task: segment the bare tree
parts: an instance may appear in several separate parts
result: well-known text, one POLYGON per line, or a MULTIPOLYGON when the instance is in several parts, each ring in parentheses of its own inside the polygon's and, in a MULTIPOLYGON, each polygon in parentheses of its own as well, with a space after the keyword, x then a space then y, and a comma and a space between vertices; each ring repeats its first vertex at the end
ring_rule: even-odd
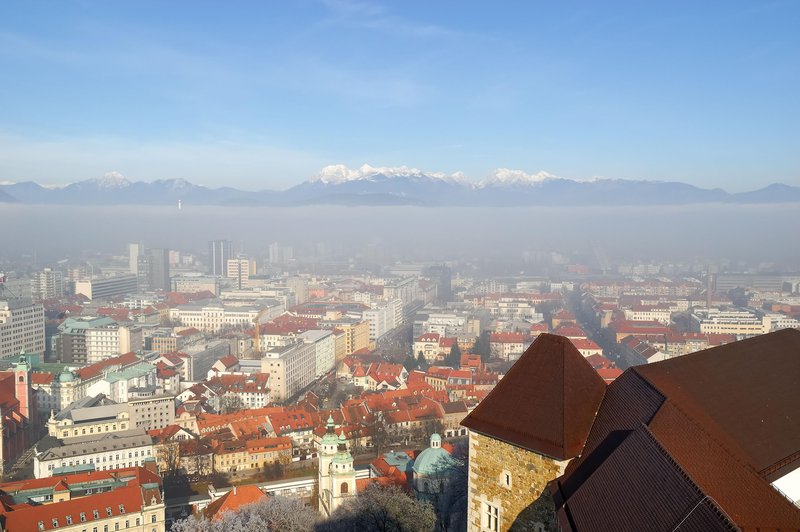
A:
POLYGON ((241 510, 222 513, 217 519, 209 520, 204 517, 193 516, 175 523, 172 528, 172 532, 284 532, 312 532, 319 517, 315 511, 299 500, 280 497, 270 497, 242 507, 241 510))
POLYGON ((224 394, 220 399, 220 414, 227 414, 243 410, 245 409, 245 405, 240 396, 232 394, 224 394))
POLYGON ((361 532, 365 531, 386 532, 422 532, 433 531, 436 526, 436 515, 431 505, 414 499, 397 486, 383 487, 373 484, 335 512, 328 521, 318 524, 316 532, 361 532))

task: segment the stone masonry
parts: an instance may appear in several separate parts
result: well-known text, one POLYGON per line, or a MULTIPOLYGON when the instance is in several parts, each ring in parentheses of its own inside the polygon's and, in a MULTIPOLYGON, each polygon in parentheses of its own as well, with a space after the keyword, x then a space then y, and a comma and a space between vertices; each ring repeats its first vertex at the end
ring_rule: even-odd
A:
MULTIPOLYGON (((563 473, 568 461, 561 461, 470 431, 469 442, 469 488, 468 531, 480 532, 494 530, 487 527, 487 520, 483 514, 483 503, 487 503, 499 509, 499 521, 497 530, 521 530, 545 532, 554 528, 554 515, 547 511, 527 511, 520 517, 521 512, 539 500, 548 483, 563 473)), ((550 508, 549 503, 535 505, 550 508)))

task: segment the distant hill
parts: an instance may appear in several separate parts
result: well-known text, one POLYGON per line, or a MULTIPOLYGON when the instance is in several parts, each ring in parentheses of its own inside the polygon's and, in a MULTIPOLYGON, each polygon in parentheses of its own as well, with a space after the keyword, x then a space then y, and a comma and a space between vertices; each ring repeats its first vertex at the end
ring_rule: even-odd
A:
POLYGON ((113 172, 101 178, 82 181, 58 188, 45 187, 33 182, 26 182, 0 185, 0 201, 37 204, 82 205, 176 205, 179 199, 186 205, 294 206, 323 204, 361 206, 403 205, 426 206, 511 206, 678 205, 698 203, 773 203, 800 202, 800 187, 776 183, 755 191, 731 194, 721 189, 706 189, 679 182, 609 179, 581 181, 557 177, 547 173, 529 174, 515 170, 497 169, 488 180, 477 183, 470 182, 461 174, 426 173, 409 167, 376 168, 365 165, 354 170, 338 165, 326 167, 314 178, 283 191, 244 191, 229 187, 213 188, 193 184, 183 179, 171 179, 148 182, 131 182, 121 175, 113 172))

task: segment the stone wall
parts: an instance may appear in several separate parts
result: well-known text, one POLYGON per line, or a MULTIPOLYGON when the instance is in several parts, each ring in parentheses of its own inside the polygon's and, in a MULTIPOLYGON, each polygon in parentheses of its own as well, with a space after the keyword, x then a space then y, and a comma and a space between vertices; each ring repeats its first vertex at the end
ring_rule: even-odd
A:
POLYGON ((470 431, 469 448, 469 483, 468 530, 478 532, 487 530, 482 512, 484 502, 499 508, 499 530, 509 530, 513 524, 515 530, 547 531, 554 527, 554 517, 547 512, 529 510, 520 516, 523 511, 539 499, 548 482, 561 475, 568 462, 562 462, 470 431))

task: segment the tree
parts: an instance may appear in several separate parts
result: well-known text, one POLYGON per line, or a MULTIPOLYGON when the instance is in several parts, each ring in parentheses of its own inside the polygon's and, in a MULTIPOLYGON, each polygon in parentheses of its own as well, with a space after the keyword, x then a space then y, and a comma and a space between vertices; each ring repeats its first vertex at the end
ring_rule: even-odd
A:
POLYGON ((365 531, 388 532, 420 532, 433 531, 436 526, 436 515, 432 506, 428 503, 418 501, 410 497, 403 490, 396 486, 383 487, 377 484, 372 484, 334 512, 329 520, 321 523, 317 527, 317 532, 361 532, 365 531))
POLYGON ((408 355, 403 363, 404 368, 409 372, 413 371, 413 370, 417 369, 418 365, 418 361, 412 355, 408 355))
POLYGON ((227 414, 240 411, 245 409, 245 406, 240 396, 232 394, 225 394, 220 399, 220 414, 227 414))
POLYGON ((485 362, 489 360, 491 352, 490 354, 489 330, 483 331, 477 339, 474 347, 473 348, 473 353, 480 355, 482 361, 485 362))
POLYGON ((461 363, 461 351, 459 347, 457 342, 454 342, 452 346, 449 354, 445 360, 445 365, 458 369, 461 363))
POLYGON ((428 368, 428 363, 421 351, 417 358, 417 367, 422 371, 426 371, 428 368))
POLYGON ((316 511, 305 505, 301 500, 278 497, 269 497, 245 506, 238 510, 222 513, 218 519, 212 521, 203 517, 193 516, 175 523, 172 528, 171 532, 276 532, 312 532, 319 517, 316 511))
POLYGON ((387 423, 386 422, 381 411, 377 411, 375 414, 373 423, 368 428, 368 434, 375 450, 379 457, 385 449, 389 442, 390 437, 387 423))

